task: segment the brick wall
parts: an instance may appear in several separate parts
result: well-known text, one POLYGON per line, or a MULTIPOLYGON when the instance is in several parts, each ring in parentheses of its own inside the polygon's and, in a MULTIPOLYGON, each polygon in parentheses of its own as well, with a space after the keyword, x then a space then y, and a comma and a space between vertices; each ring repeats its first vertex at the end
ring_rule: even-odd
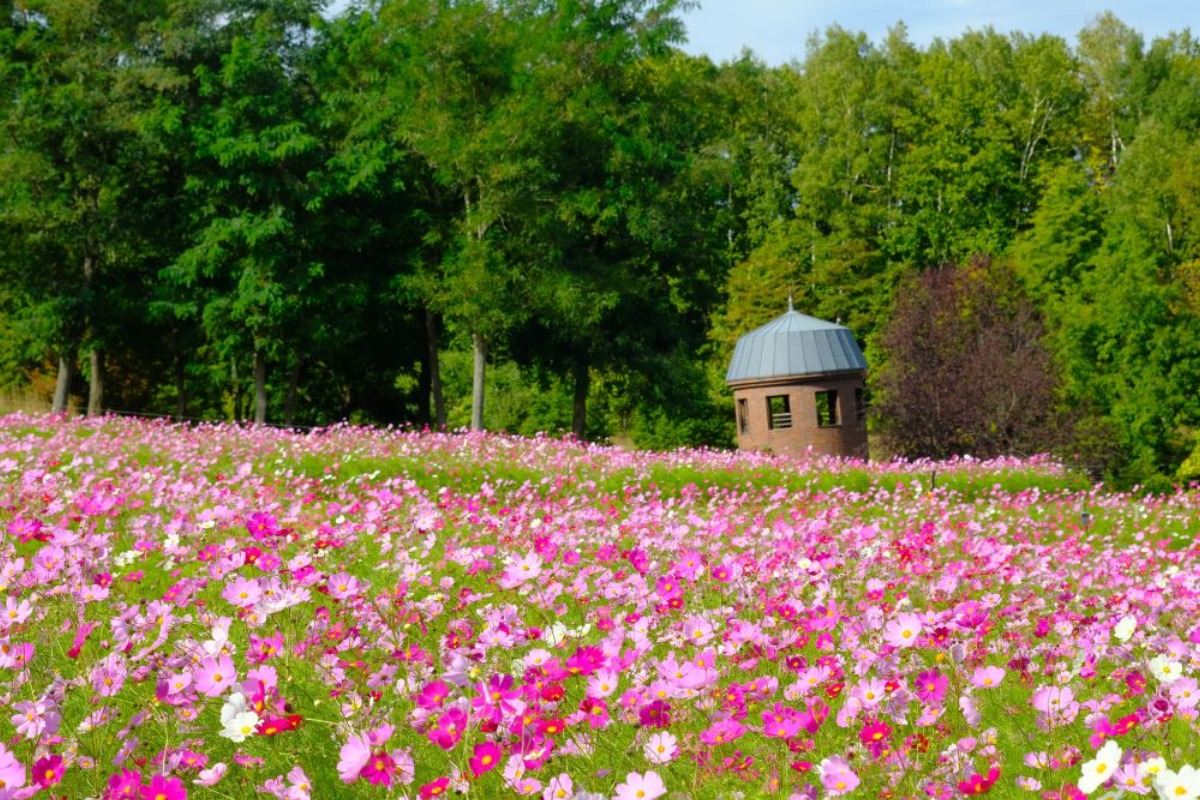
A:
POLYGON ((739 384, 734 386, 735 408, 747 410, 746 429, 743 433, 740 417, 738 421, 738 444, 741 449, 770 451, 777 454, 802 455, 811 447, 817 452, 832 455, 867 457, 867 439, 866 422, 857 420, 855 389, 862 390, 864 383, 862 374, 843 374, 836 376, 821 376, 739 384), (770 429, 767 397, 786 396, 790 407, 791 427, 770 429), (838 421, 837 425, 823 426, 818 424, 817 394, 830 391, 837 391, 838 421))

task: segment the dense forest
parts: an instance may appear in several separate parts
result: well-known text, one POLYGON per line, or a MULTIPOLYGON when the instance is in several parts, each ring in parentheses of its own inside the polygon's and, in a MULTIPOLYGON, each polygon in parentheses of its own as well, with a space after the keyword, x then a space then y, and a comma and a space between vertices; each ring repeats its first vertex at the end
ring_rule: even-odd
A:
MULTIPOLYGON (((732 414, 722 375, 737 336, 783 312, 790 294, 799 310, 852 327, 875 370, 890 370, 887 331, 899 297, 920 275, 961 265, 966 281, 991 280, 1031 310, 1054 382, 1048 399, 1028 397, 1064 436, 1052 443, 1100 474, 1127 482, 1189 476, 1200 429, 1200 46, 1187 30, 1149 42, 1110 13, 1098 15, 1071 43, 1054 36, 979 30, 917 48, 899 22, 882 43, 837 27, 798 43, 793 63, 770 68, 750 53, 723 65, 685 54, 680 0, 363 0, 335 10, 316 0, 0 0, 0 382, 52 396, 54 407, 313 426, 343 419, 619 437, 643 446, 732 443, 732 414)), ((951 316, 973 327, 968 291, 951 316)))

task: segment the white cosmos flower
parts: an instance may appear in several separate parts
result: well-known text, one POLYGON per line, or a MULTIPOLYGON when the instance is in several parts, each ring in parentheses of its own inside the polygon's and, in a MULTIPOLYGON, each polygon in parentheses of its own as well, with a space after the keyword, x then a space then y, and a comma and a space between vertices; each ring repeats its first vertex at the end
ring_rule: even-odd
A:
POLYGON ((1156 774, 1154 780, 1154 785, 1159 797, 1165 800, 1197 800, 1200 796, 1200 772, 1189 765, 1185 765, 1177 772, 1167 769, 1163 769, 1156 774))
POLYGON ((1136 619, 1130 615, 1124 615, 1113 628, 1113 636, 1121 642, 1128 642, 1135 630, 1136 626, 1136 619))
POLYGON ((234 692, 228 697, 222 707, 220 717, 222 725, 221 736, 238 744, 254 733, 259 722, 259 716, 249 709, 245 696, 240 693, 234 692))
POLYGON ((1085 762, 1082 766, 1082 774, 1078 782, 1078 788, 1085 794, 1090 794, 1107 781, 1119 767, 1122 755, 1122 750, 1116 742, 1110 739, 1103 746, 1092 760, 1085 762))
POLYGON ((1178 679, 1183 673, 1182 664, 1166 655, 1159 655, 1150 659, 1149 665, 1152 671, 1161 683, 1169 683, 1178 679))

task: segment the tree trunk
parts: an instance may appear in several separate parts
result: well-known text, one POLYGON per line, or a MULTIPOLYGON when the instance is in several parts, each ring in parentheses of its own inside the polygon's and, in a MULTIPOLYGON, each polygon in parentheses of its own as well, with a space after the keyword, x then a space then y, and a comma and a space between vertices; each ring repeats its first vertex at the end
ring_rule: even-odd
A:
POLYGON ((259 349, 255 354, 254 376, 255 392, 255 408, 254 423, 259 424, 265 423, 266 417, 266 394, 265 390, 266 372, 266 364, 265 353, 259 349))
POLYGON ((103 407, 104 379, 104 368, 105 356, 103 348, 95 347, 89 352, 89 387, 87 411, 87 416, 96 416, 102 413, 103 407))
POLYGON ((176 359, 175 375, 177 395, 176 410, 176 420, 181 422, 186 418, 187 411, 186 363, 181 353, 176 359))
POLYGON ((73 381, 75 369, 74 360, 65 356, 60 357, 56 383, 52 406, 52 413, 64 413, 68 408, 70 392, 70 386, 73 381))
POLYGON ((572 430, 575 437, 580 440, 584 440, 586 432, 586 418, 587 402, 590 386, 590 373, 586 360, 581 358, 575 362, 574 373, 575 380, 572 430))
POLYGON ((484 430, 483 421, 484 403, 485 397, 484 386, 487 346, 485 336, 475 332, 472 336, 473 344, 473 355, 474 359, 472 405, 471 430, 476 431, 484 430))
POLYGON ((429 389, 433 407, 433 427, 437 430, 445 430, 447 420, 445 403, 440 376, 439 345, 438 330, 439 326, 437 317, 431 310, 425 309, 425 321, 427 337, 427 348, 429 389))
POLYGON ((231 362, 231 374, 232 412, 233 420, 237 421, 242 418, 241 397, 241 389, 236 360, 231 362))
POLYGON ((293 423, 296 404, 298 397, 298 386, 301 378, 304 365, 304 360, 302 356, 298 356, 295 366, 290 377, 285 403, 285 411, 284 416, 285 422, 285 426, 291 427, 293 423))

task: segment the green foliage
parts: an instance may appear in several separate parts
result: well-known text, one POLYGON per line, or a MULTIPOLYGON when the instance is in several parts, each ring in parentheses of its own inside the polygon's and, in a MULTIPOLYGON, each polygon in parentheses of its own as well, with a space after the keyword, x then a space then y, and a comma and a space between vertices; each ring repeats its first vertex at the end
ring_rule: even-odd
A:
POLYGON ((59 361, 81 367, 88 353, 107 355, 108 408, 313 425, 339 420, 464 424, 472 342, 489 356, 483 424, 516 432, 561 431, 658 447, 732 444, 724 370, 738 336, 780 314, 787 304, 854 329, 877 375, 897 287, 928 269, 978 253, 1010 262, 1046 328, 1060 393, 1051 404, 1072 412, 1068 456, 1094 474, 1128 484, 1178 472, 1200 429, 1200 49, 1188 31, 1148 42, 1110 13, 1093 20, 1073 47, 1058 37, 976 30, 917 49, 900 24, 879 43, 837 26, 812 37, 792 64, 769 68, 749 52, 721 66, 677 51, 685 0, 616 0, 607 3, 378 0, 333 7, 317 0, 191 0, 126 3, 32 1, 0 4, 0 358, 4 386, 48 386, 59 361))

